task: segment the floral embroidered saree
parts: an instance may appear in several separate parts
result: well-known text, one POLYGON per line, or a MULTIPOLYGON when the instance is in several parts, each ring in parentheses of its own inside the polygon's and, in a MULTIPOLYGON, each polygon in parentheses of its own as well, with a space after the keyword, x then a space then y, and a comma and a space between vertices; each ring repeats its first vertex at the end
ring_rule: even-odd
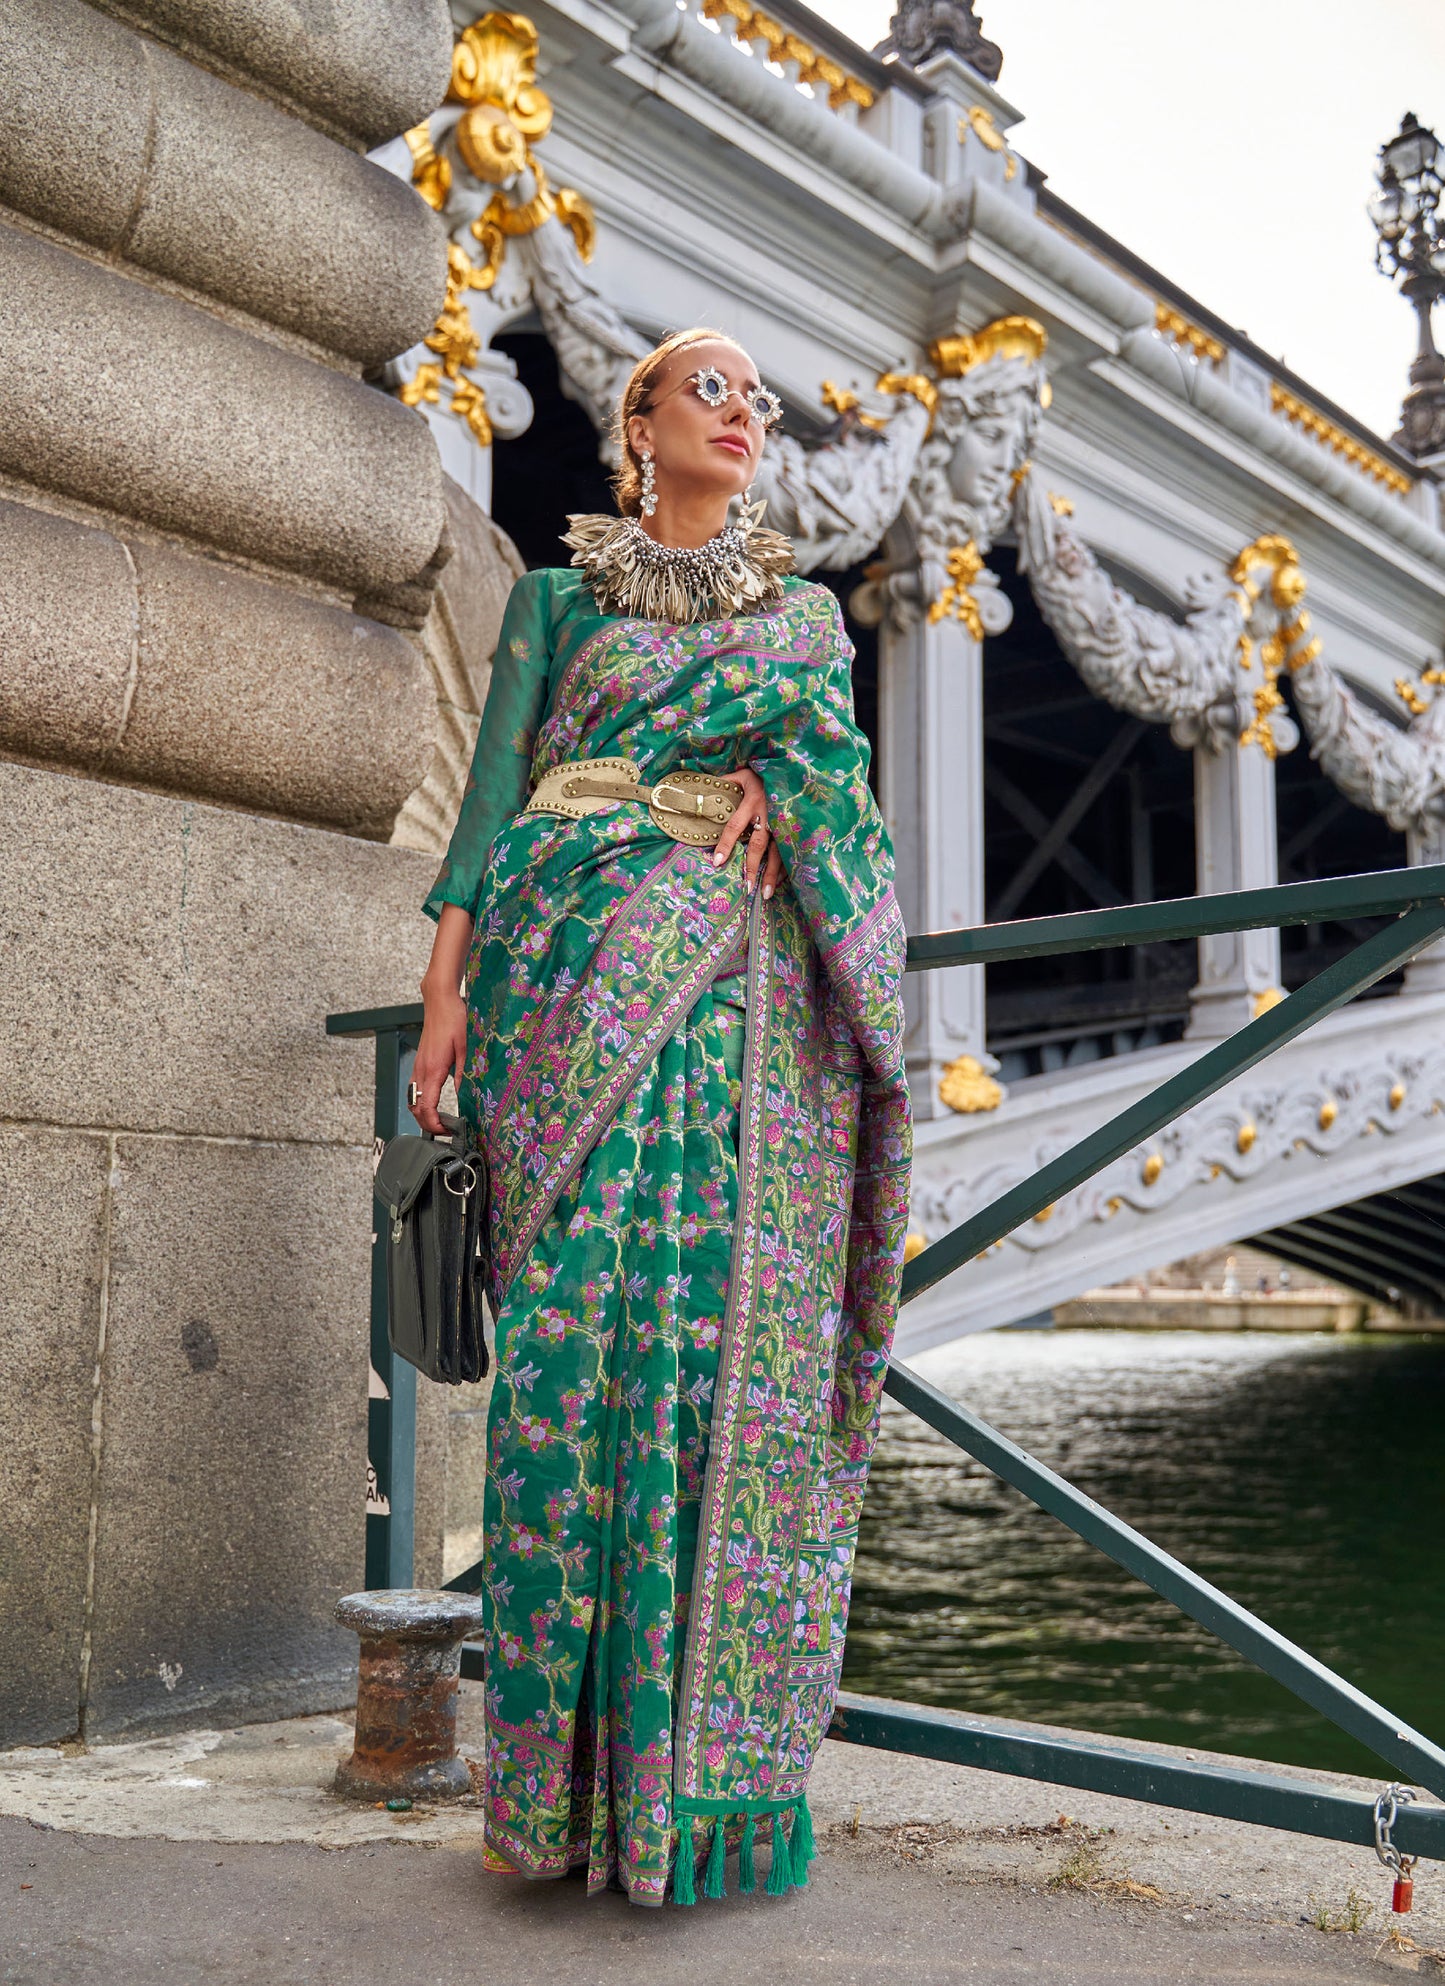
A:
POLYGON ((854 723, 848 641, 832 594, 792 576, 774 608, 745 618, 676 625, 603 615, 575 570, 527 572, 508 601, 471 780, 428 911, 458 903, 476 923, 465 975, 470 1026, 461 1107, 491 1161, 496 1350, 484 1516, 488 1864, 540 1878, 585 1865, 590 1889, 618 1883, 639 1903, 693 1899, 694 1854, 710 1841, 704 1893, 722 1895, 727 1845, 739 1840, 741 1887, 751 1888, 754 1832, 773 1830, 772 1891, 804 1879, 811 1836, 802 1795, 838 1689, 854 1548, 895 1316, 905 1229, 912 1125, 901 1065, 903 936, 886 833, 866 782, 868 746, 854 723), (720 774, 750 763, 762 777, 787 876, 770 902, 746 890, 740 845, 725 865, 656 828, 644 806, 619 801, 576 821, 522 811, 534 780, 564 762, 606 756, 636 760, 647 783, 684 767, 720 774))

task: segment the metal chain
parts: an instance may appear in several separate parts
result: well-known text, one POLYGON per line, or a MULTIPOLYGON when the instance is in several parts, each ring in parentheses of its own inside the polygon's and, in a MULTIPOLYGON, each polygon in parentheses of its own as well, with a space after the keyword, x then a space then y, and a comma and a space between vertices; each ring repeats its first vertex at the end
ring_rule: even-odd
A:
POLYGON ((1378 1859, 1398 1879, 1407 1879, 1418 1857, 1403 1856, 1390 1838, 1400 1807, 1414 1802, 1417 1797, 1415 1788, 1392 1783, 1377 1799, 1374 1805, 1374 1840, 1378 1859))

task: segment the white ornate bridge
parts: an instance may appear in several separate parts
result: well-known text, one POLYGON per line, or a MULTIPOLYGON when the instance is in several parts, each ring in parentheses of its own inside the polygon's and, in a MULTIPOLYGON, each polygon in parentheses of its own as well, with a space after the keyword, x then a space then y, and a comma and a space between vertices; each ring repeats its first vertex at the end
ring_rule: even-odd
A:
MULTIPOLYGON (((430 418, 452 477, 454 523, 485 509, 534 562, 548 557, 564 511, 601 502, 609 414, 629 366, 665 327, 711 321, 744 341, 789 409, 758 486, 810 572, 841 592, 859 650, 857 685, 913 933, 1026 915, 1439 860, 1445 849, 1445 709, 1435 697, 1445 619, 1445 538, 1437 473, 1365 430, 1052 195, 1008 138, 1017 119, 969 6, 899 10, 886 60, 867 55, 802 7, 757 12, 734 0, 556 0, 536 13, 541 48, 518 16, 454 14, 460 34, 449 106, 379 155, 444 214, 454 248, 448 306, 431 337, 395 365, 391 385, 430 418)), ((905 1315, 904 1350, 1023 1318, 1098 1282, 1248 1235, 1383 1298, 1445 1303, 1428 1181, 1445 1169, 1445 957, 1426 955, 1374 997, 1343 1012, 1033 1221, 905 1315)), ((1289 938, 1263 930, 1092 961, 931 974, 915 984, 908 1059, 920 1122, 914 1225, 932 1239, 1282 996, 1359 936, 1325 924, 1289 938)), ((462 596, 510 570, 494 536, 471 530, 426 635, 443 719, 437 760, 397 831, 412 846, 437 846, 449 825, 486 683, 485 639, 462 596)))

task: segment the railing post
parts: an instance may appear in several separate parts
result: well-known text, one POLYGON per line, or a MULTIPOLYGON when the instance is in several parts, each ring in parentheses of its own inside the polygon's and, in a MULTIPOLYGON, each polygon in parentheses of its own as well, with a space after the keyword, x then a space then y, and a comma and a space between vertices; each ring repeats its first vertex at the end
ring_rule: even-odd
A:
MULTIPOLYGON (((368 1589, 410 1587, 413 1580, 415 1493, 416 1368, 392 1355, 388 1335, 386 1281, 386 1234, 373 1202, 370 1314, 370 1360, 365 1584, 368 1589)), ((404 1103, 418 1036, 415 1027, 378 1027, 375 1034, 374 1165, 384 1145, 400 1131, 418 1130, 404 1103)))

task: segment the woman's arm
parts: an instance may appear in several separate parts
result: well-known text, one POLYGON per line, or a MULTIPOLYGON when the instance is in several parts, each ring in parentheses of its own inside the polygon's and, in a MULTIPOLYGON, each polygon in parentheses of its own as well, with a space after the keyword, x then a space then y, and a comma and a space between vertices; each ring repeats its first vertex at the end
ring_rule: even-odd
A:
POLYGON ((446 1078, 454 1072, 459 1079, 466 1060, 467 1008, 461 992, 462 975, 473 928, 472 916, 458 906, 447 902, 441 908, 430 961, 420 984, 424 1005, 424 1024, 412 1075, 420 1095, 412 1113, 425 1130, 439 1135, 443 1130, 437 1106, 446 1078))
POLYGON ((498 831, 524 807, 528 796, 533 742, 545 710, 550 644, 549 592, 546 571, 525 573, 512 588, 502 622, 478 739, 459 815, 442 867, 424 908, 438 925, 429 964, 421 982, 425 1017, 413 1077, 421 1096, 412 1113, 426 1131, 442 1132, 436 1104, 449 1073, 461 1081, 466 1053, 466 1007, 461 984, 490 847, 498 831))
POLYGON ((443 905, 451 902, 474 916, 490 848, 497 832, 527 804, 534 739, 545 711, 551 644, 549 581, 546 569, 526 572, 514 584, 502 619, 478 738, 457 822, 435 883, 424 905, 427 914, 438 919, 443 905))

